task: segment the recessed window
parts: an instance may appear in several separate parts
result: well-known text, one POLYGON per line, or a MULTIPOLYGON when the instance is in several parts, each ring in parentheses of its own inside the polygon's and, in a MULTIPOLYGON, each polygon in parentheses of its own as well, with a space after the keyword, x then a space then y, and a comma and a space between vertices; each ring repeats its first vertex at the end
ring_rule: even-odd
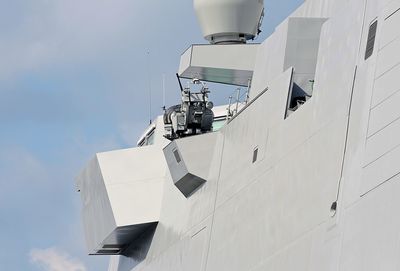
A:
POLYGON ((180 164, 181 160, 180 156, 177 150, 175 149, 173 152, 175 158, 178 164, 179 162, 180 164))
POLYGON ((373 54, 375 42, 376 35, 378 23, 378 21, 374 21, 370 26, 369 29, 367 42, 365 56, 365 60, 366 60, 373 54))
POLYGON ((138 144, 139 147, 144 146, 152 145, 154 144, 155 136, 155 128, 154 128, 148 132, 141 140, 138 144))
POLYGON ((253 154, 253 158, 252 162, 255 163, 257 161, 258 155, 258 147, 254 149, 253 154))
POLYGON ((147 145, 153 145, 154 143, 155 135, 154 130, 146 136, 147 145))
POLYGON ((219 130, 225 125, 226 121, 226 117, 221 118, 215 119, 214 120, 212 126, 213 127, 213 131, 217 131, 219 130))

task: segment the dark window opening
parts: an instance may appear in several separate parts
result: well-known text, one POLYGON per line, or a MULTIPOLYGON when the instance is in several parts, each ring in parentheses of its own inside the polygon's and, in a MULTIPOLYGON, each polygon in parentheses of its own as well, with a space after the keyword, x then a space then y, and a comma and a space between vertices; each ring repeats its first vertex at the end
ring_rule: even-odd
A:
POLYGON ((296 110, 307 101, 308 95, 300 86, 295 83, 293 83, 293 87, 291 95, 291 98, 289 102, 289 110, 295 111, 296 110))
POLYGON ((178 164, 179 162, 180 164, 181 160, 180 156, 177 150, 174 150, 173 153, 178 164))
POLYGON ((253 152, 253 158, 252 162, 255 163, 257 161, 258 155, 258 148, 255 148, 253 152))
MULTIPOLYGON (((307 100, 311 98, 311 95, 307 93, 307 91, 300 86, 295 82, 293 82, 293 86, 292 87, 289 91, 287 104, 287 108, 285 118, 298 109, 304 104, 308 101, 307 100)), ((312 91, 314 80, 308 80, 311 85, 311 91, 312 91)))

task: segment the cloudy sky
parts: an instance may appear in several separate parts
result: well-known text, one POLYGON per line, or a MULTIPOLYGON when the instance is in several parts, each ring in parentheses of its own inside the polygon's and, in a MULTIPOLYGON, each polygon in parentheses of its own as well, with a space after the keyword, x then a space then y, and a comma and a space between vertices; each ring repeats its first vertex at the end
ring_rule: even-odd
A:
MULTIPOLYGON (((86 256, 80 216, 80 199, 74 188, 74 178, 94 153, 133 146, 141 132, 147 126, 149 119, 148 95, 150 88, 153 94, 152 117, 160 113, 162 104, 162 74, 166 79, 166 105, 172 105, 178 102, 178 88, 174 75, 178 67, 180 54, 192 43, 204 43, 192 9, 192 0, 151 1, 143 0, 0 0, 0 245, 0 270, 14 271, 96 271, 107 270, 108 261, 107 257, 86 256)), ((267 11, 259 43, 272 32, 275 26, 300 4, 303 0, 265 0, 267 11)), ((224 104, 231 91, 213 84, 211 96, 216 104, 224 104)))

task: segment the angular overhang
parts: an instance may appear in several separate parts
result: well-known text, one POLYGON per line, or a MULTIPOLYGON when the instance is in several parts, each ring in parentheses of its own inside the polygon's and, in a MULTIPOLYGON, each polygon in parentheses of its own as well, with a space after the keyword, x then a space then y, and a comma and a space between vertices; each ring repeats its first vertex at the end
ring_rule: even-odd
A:
POLYGON ((145 233, 155 228, 159 220, 164 183, 167 170, 166 164, 161 146, 152 145, 138 148, 134 148, 102 153, 98 153, 88 164, 77 179, 78 190, 81 194, 82 202, 82 213, 86 240, 89 254, 94 255, 114 255, 123 254, 124 250, 140 241, 136 241, 145 233))
POLYGON ((181 57, 179 71, 178 73, 180 77, 190 79, 196 78, 204 81, 242 86, 247 86, 252 77, 258 48, 260 44, 227 44, 225 45, 193 45, 184 52, 181 57))
POLYGON ((219 132, 213 132, 211 133, 178 139, 177 139, 169 143, 164 149, 164 154, 167 165, 174 184, 186 198, 190 197, 206 183, 212 166, 212 160, 218 141, 219 132))

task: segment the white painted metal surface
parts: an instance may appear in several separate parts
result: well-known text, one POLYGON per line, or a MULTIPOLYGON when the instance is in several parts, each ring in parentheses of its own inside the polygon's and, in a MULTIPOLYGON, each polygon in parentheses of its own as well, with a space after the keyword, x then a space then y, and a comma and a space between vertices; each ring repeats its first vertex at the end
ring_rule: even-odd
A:
POLYGON ((180 77, 193 79, 194 78, 206 81, 234 85, 247 86, 252 77, 258 48, 258 44, 232 44, 228 45, 192 45, 181 57, 179 72, 180 77))
MULTIPOLYGON (((124 247, 140 235, 149 223, 155 223, 159 221, 163 187, 166 174, 166 164, 162 154, 162 147, 156 145, 102 153, 98 153, 80 175, 77 180, 79 189, 82 195, 83 209, 83 217, 89 253, 95 254, 107 247, 124 247)), ((106 250, 99 254, 107 254, 106 250)), ((118 252, 109 254, 120 254, 118 252)))
POLYGON ((212 43, 221 42, 238 41, 239 35, 243 35, 243 38, 248 39, 255 37, 259 28, 259 23, 264 7, 263 0, 194 0, 194 8, 205 39, 206 39, 212 43))
MULTIPOLYGON (((180 151, 186 153, 189 160, 207 161, 207 170, 199 163, 191 169, 208 181, 187 199, 177 188, 168 172, 165 178, 158 226, 148 240, 140 258, 134 253, 112 258, 109 271, 177 271, 217 271, 305 270, 309 271, 332 270, 350 271, 359 270, 400 271, 400 213, 396 210, 400 197, 400 113, 399 109, 400 45, 400 0, 307 0, 287 19, 257 49, 252 80, 251 102, 219 131, 211 134, 186 138, 178 142, 180 151), (298 67, 304 67, 304 73, 315 75, 312 96, 299 108, 288 116, 286 112, 289 95, 298 67), (365 60, 370 25, 377 20, 378 24, 372 55, 365 60), (312 35, 307 31, 316 25, 310 21, 320 22, 320 29, 312 35), (306 23, 308 27, 292 32, 299 23, 306 23), (295 53, 304 52, 304 59, 295 53), (204 150, 213 145, 212 152, 204 150), (290 49, 293 44, 301 47, 290 49), (291 45, 291 39, 298 40, 291 45)), ((106 188, 100 183, 94 183, 98 178, 97 164, 90 163, 87 176, 89 185, 98 186, 99 204, 104 204, 103 216, 108 219, 114 212, 104 199, 106 188)), ((96 227, 96 215, 91 215, 86 228, 96 227)), ((204 52, 204 61, 211 61, 216 54, 204 52)), ((129 212, 132 208, 121 207, 117 212, 129 212)), ((107 220, 102 226, 113 227, 113 223, 107 220)), ((190 57, 184 55, 180 61, 189 61, 190 57)), ((230 65, 229 59, 219 65, 230 65)))

